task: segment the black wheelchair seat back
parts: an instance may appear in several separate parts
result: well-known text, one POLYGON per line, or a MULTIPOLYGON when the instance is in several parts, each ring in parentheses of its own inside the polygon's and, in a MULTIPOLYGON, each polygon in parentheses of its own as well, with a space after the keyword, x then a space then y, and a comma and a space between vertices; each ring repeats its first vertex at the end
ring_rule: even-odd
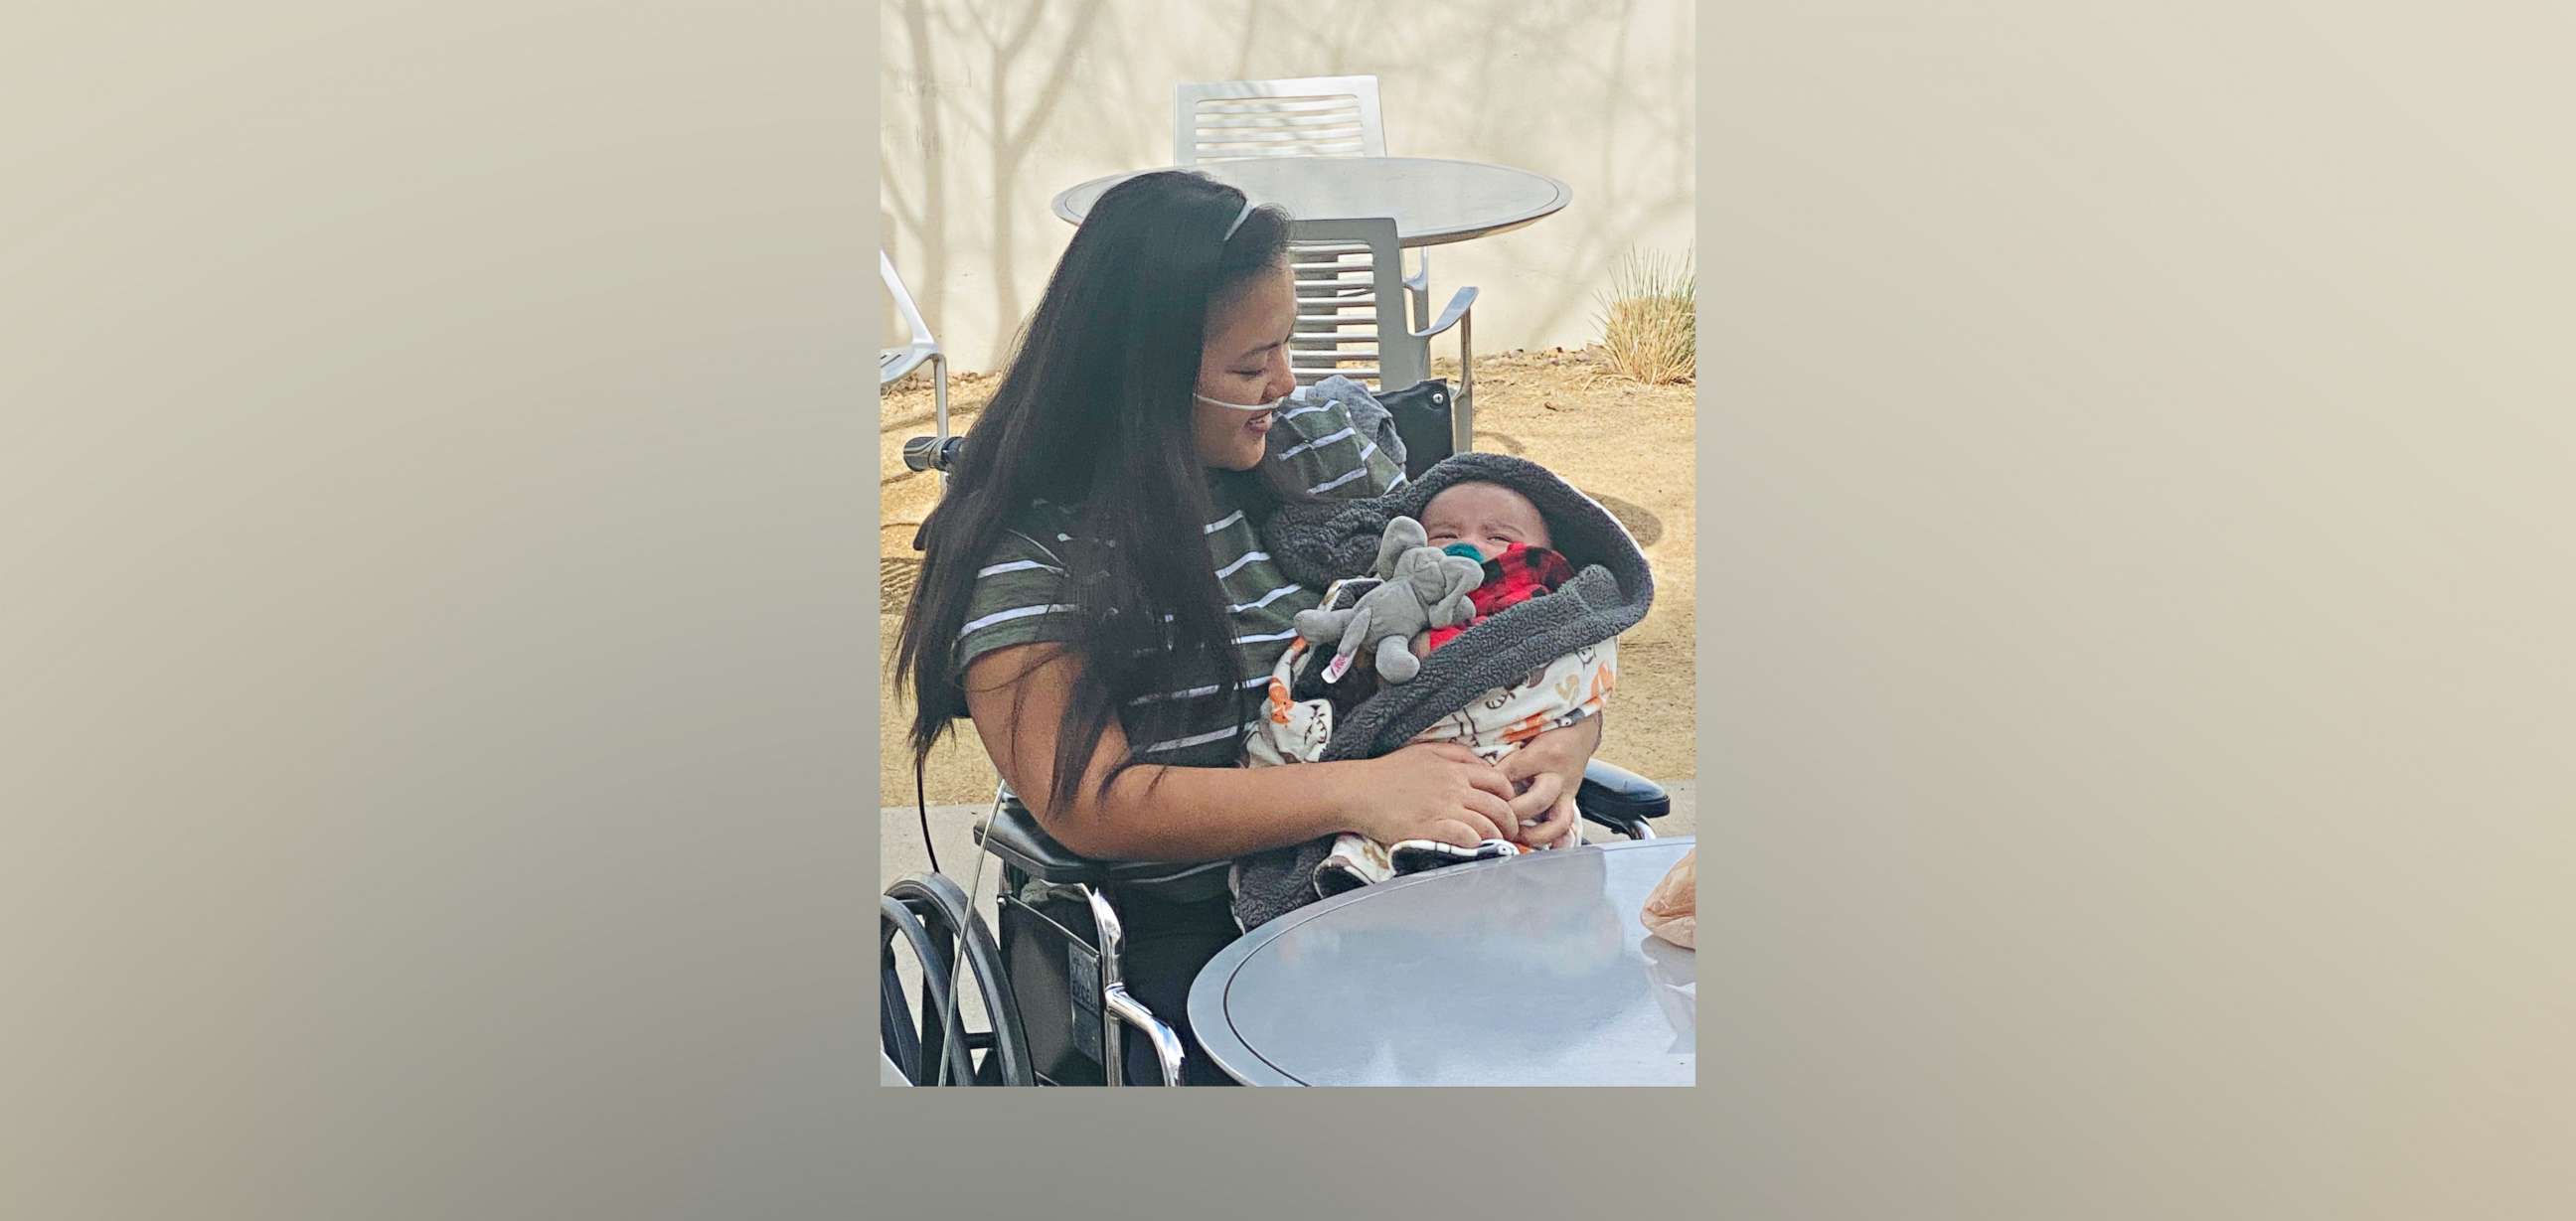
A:
POLYGON ((1407 479, 1417 478, 1438 461, 1454 453, 1452 403, 1453 393, 1445 379, 1431 379, 1401 390, 1385 392, 1374 397, 1389 411, 1405 453, 1404 467, 1407 479))

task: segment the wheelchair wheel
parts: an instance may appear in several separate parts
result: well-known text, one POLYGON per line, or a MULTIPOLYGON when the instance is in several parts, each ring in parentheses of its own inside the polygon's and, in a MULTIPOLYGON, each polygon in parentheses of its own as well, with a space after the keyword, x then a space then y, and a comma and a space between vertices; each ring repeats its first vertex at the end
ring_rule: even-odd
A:
POLYGON ((990 931, 954 882, 935 874, 907 876, 888 888, 880 903, 881 1038, 886 1055, 917 1085, 1035 1085, 1035 1078, 1016 1000, 990 931), (969 1031, 962 1004, 952 1004, 950 981, 959 955, 967 969, 957 980, 971 977, 988 1019, 989 1030, 969 1031), (918 1015, 909 1006, 898 975, 895 942, 900 936, 922 969, 918 1015))

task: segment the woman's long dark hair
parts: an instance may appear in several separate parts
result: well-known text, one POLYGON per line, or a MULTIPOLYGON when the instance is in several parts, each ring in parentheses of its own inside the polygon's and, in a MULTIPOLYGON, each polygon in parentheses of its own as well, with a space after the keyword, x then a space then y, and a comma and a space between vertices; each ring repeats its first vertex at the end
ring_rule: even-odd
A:
MULTIPOLYGON (((897 641, 896 682, 916 695, 910 738, 917 768, 967 708, 955 647, 983 564, 1034 498, 1077 510, 1060 603, 1078 607, 1078 636, 1060 647, 1080 664, 1083 676, 1057 731, 1050 810, 1068 809, 1103 732, 1124 712, 1131 750, 1102 780, 1100 788, 1138 762, 1137 747, 1183 733, 1187 700, 1135 702, 1140 696, 1214 683, 1237 694, 1238 725, 1248 718, 1226 602, 1210 561, 1203 525, 1212 518, 1208 468, 1196 451, 1190 422, 1208 314, 1230 294, 1285 264, 1289 218, 1273 207, 1243 215, 1244 195, 1197 173, 1158 172, 1129 179, 1104 193, 1078 228, 1024 331, 995 395, 967 433, 947 489, 915 540, 926 556, 897 641)), ((1244 478, 1256 515, 1296 493, 1270 477, 1244 478)))

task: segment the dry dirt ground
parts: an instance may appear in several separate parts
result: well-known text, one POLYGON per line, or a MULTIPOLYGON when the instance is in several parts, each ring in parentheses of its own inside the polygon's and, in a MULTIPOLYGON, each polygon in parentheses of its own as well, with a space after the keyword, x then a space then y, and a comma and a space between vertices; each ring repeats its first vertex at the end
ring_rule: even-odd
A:
MULTIPOLYGON (((1605 370, 1596 349, 1512 352, 1478 357, 1476 373, 1477 423, 1474 448, 1523 455, 1554 470, 1614 513, 1640 542, 1655 573, 1657 598, 1647 618, 1619 640, 1620 684, 1610 708, 1602 756, 1656 780, 1695 779, 1695 485, 1694 386, 1687 384, 1649 387, 1605 370)), ((882 400, 880 445, 882 637, 889 651, 918 566, 911 537, 938 494, 937 476, 908 472, 899 458, 903 439, 931 431, 932 394, 924 374, 889 389, 882 400)), ((990 801, 993 779, 971 725, 963 722, 928 760, 925 795, 932 804, 990 801)), ((881 726, 883 807, 913 803, 907 705, 895 698, 889 665, 879 672, 887 712, 881 726)), ((951 382, 952 424, 962 431, 998 385, 991 374, 960 373, 951 382)), ((1456 380, 1455 362, 1444 362, 1434 374, 1456 380)))

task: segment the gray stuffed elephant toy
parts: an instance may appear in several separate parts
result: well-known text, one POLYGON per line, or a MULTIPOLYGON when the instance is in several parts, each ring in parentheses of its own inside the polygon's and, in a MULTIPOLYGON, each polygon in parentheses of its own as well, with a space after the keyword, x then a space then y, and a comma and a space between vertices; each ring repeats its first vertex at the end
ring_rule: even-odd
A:
POLYGON ((1420 662, 1409 648, 1413 637, 1432 628, 1468 623, 1475 611, 1468 593, 1483 582, 1483 565, 1477 561, 1429 547, 1424 528, 1414 519, 1398 516, 1383 531, 1373 573, 1382 582, 1344 610, 1313 609, 1299 613, 1293 620, 1298 635, 1314 642, 1336 641, 1335 655, 1324 674, 1328 681, 1337 680, 1363 648, 1370 648, 1378 677, 1387 683, 1407 683, 1419 672, 1420 662))

